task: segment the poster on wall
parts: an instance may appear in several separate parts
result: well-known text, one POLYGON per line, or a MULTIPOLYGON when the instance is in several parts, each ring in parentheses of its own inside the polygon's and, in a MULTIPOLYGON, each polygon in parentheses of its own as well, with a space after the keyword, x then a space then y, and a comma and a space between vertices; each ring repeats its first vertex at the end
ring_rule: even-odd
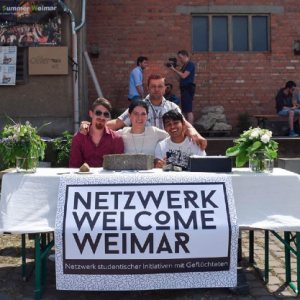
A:
POLYGON ((29 75, 64 75, 68 74, 68 47, 29 47, 28 66, 29 64, 29 75))
POLYGON ((16 69, 17 51, 17 47, 11 46, 9 47, 0 47, 0 85, 15 85, 16 81, 16 69))
POLYGON ((102 176, 98 174, 82 177, 67 174, 61 178, 55 228, 57 289, 68 290, 138 290, 213 287, 236 287, 237 247, 238 229, 230 177, 222 174, 213 176, 186 174, 167 174, 144 174, 140 176, 116 174, 102 176))
POLYGON ((61 18, 58 14, 57 9, 57 1, 0 1, 0 45, 5 46, 33 47, 40 46, 59 46, 61 43, 61 18))

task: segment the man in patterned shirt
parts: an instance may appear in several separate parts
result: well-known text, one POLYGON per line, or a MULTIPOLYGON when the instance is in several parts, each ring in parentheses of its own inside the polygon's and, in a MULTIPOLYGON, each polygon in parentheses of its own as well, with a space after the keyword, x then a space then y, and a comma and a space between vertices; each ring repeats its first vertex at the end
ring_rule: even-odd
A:
MULTIPOLYGON (((143 100, 148 104, 149 108, 148 118, 146 126, 155 126, 161 129, 165 129, 164 128, 162 117, 165 113, 171 110, 175 110, 181 113, 180 108, 176 104, 165 99, 163 96, 165 92, 165 80, 161 75, 157 74, 151 74, 148 79, 148 89, 149 95, 143 100)), ((204 151, 207 145, 207 140, 202 137, 189 122, 185 121, 186 127, 185 135, 189 137, 195 143, 201 146, 202 151, 203 149, 204 151)), ((131 126, 131 121, 128 116, 128 108, 125 112, 116 119, 107 122, 107 126, 111 129, 116 130, 125 126, 131 126)))
MULTIPOLYGON (((157 74, 151 74, 148 79, 148 89, 149 95, 143 100, 148 104, 149 108, 148 118, 146 126, 155 126, 161 129, 165 129, 164 128, 162 117, 165 113, 171 110, 175 110, 181 113, 180 108, 176 104, 165 99, 163 96, 165 92, 165 80, 161 75, 157 74)), ((185 120, 185 135, 189 137, 192 141, 194 143, 200 146, 204 151, 207 145, 207 140, 203 138, 189 122, 185 120)), ((125 112, 116 119, 108 121, 106 125, 112 130, 116 130, 121 128, 125 126, 131 126, 131 121, 128 115, 128 108, 125 112)), ((89 125, 83 122, 80 127, 80 133, 85 134, 89 129, 89 125)))

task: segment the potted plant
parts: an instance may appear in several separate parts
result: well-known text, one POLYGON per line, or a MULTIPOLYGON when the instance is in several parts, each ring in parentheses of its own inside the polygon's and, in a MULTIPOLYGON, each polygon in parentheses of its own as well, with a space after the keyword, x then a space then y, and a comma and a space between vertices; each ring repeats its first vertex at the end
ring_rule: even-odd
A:
POLYGON ((234 140, 235 146, 234 146, 226 150, 226 156, 236 156, 236 167, 242 167, 249 160, 249 166, 252 171, 258 172, 262 172, 267 171, 272 172, 274 164, 274 160, 277 156, 278 143, 272 140, 271 141, 272 132, 266 129, 262 129, 258 127, 256 128, 251 128, 248 130, 243 132, 238 139, 234 140))
POLYGON ((46 125, 51 123, 44 124, 38 129, 32 126, 28 120, 23 126, 20 121, 19 123, 15 123, 11 118, 7 117, 8 123, 4 128, 2 132, 2 137, 0 140, 0 152, 2 156, 4 163, 10 163, 15 164, 18 172, 35 172, 36 167, 38 163, 39 158, 43 159, 46 146, 45 142, 43 142, 38 134, 39 130, 46 125))

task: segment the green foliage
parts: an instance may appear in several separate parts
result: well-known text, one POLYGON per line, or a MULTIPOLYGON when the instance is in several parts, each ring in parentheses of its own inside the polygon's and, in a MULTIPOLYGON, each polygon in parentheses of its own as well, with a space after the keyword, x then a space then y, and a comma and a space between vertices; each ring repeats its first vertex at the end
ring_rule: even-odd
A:
POLYGON ((50 123, 44 124, 38 129, 30 124, 27 120, 24 126, 20 123, 22 122, 16 123, 11 119, 7 116, 8 124, 4 128, 2 132, 2 137, 0 141, 0 151, 3 161, 5 165, 11 165, 15 166, 16 158, 19 157, 31 159, 31 157, 36 157, 38 162, 39 158, 43 159, 46 147, 46 143, 41 140, 38 134, 39 130, 50 123))
POLYGON ((53 143, 52 149, 53 149, 55 156, 54 163, 55 161, 55 166, 60 167, 68 167, 71 148, 71 146, 73 135, 69 134, 67 130, 62 133, 63 137, 64 138, 58 139, 56 139, 53 143))
POLYGON ((266 129, 262 129, 258 127, 253 129, 251 128, 247 131, 243 132, 238 139, 234 140, 235 146, 234 146, 226 150, 226 156, 236 156, 236 166, 241 167, 248 161, 255 151, 260 150, 264 151, 267 157, 273 159, 277 157, 277 153, 278 145, 275 141, 271 140, 272 132, 266 129))

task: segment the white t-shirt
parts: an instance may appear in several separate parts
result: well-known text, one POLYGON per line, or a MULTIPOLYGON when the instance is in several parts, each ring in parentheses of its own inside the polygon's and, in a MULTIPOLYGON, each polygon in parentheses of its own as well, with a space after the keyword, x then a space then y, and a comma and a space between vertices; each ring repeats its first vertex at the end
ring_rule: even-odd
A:
POLYGON ((122 136, 124 143, 124 153, 141 153, 155 156, 154 155, 156 146, 158 142, 163 140, 168 137, 168 133, 156 127, 148 126, 145 129, 144 133, 140 134, 133 134, 130 132, 132 128, 130 127, 125 127, 122 129, 117 131, 118 134, 122 136))
POLYGON ((171 141, 170 136, 157 144, 155 151, 155 158, 162 159, 167 156, 167 164, 170 164, 182 167, 187 170, 188 166, 188 160, 189 156, 193 155, 206 156, 206 152, 201 150, 198 145, 194 145, 187 136, 182 143, 175 143, 171 141))

